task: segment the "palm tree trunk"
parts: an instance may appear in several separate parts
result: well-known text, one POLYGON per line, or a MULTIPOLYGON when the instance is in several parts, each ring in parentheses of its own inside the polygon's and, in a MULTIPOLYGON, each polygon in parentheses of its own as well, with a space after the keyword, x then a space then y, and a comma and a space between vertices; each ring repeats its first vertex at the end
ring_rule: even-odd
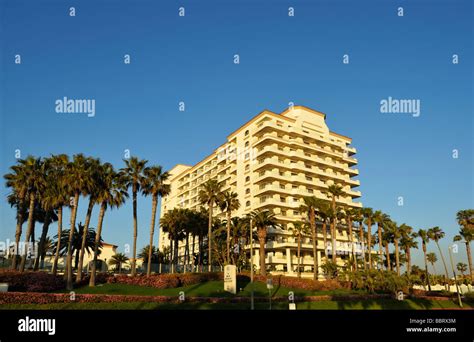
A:
POLYGON ((260 260, 260 275, 265 276, 266 274, 265 254, 265 237, 263 237, 259 236, 259 240, 260 254, 259 256, 260 260))
POLYGON ((405 250, 405 252, 407 260, 407 273, 410 274, 411 274, 411 252, 410 247, 407 247, 405 250))
POLYGON ((354 262, 354 267, 356 271, 357 269, 357 262, 355 257, 355 253, 353 239, 353 232, 352 221, 349 217, 348 221, 349 231, 349 236, 351 248, 352 259, 354 262))
POLYGON ((379 248, 379 254, 381 269, 383 268, 383 249, 382 232, 382 228, 380 224, 381 223, 377 223, 378 232, 379 248))
POLYGON ((57 212, 58 220, 58 238, 56 248, 55 256, 52 268, 52 272, 55 276, 57 273, 57 268, 61 244, 62 226, 63 207, 61 205, 58 209, 58 214, 57 212))
POLYGON ((331 230, 332 248, 332 260, 335 264, 336 260, 336 238, 335 233, 336 235, 336 219, 334 218, 331 224, 331 230))
POLYGON ((23 219, 23 199, 19 199, 18 207, 17 212, 17 220, 15 236, 15 241, 14 252, 12 262, 11 269, 16 270, 19 252, 19 248, 22 231, 23 219))
POLYGON ((300 266, 301 264, 301 258, 300 254, 301 250, 301 231, 298 235, 298 239, 297 256, 297 274, 299 279, 301 276, 300 266))
POLYGON ((66 286, 69 291, 73 289, 72 268, 72 245, 75 228, 76 217, 77 215, 77 210, 79 199, 79 194, 80 193, 76 192, 74 198, 73 206, 71 210, 70 225, 67 253, 66 268, 65 275, 67 282, 67 286, 66 286))
POLYGON ((174 255, 174 267, 176 270, 176 271, 178 270, 179 254, 179 243, 178 236, 177 233, 174 239, 174 250, 175 248, 174 255))
POLYGON ((158 202, 157 195, 153 195, 152 202, 152 214, 150 228, 150 237, 148 255, 147 272, 147 276, 151 276, 151 271, 152 251, 153 241, 155 225, 156 216, 157 204, 158 202))
POLYGON ((34 269, 32 270, 36 271, 39 269, 42 256, 44 256, 45 251, 44 250, 44 244, 48 233, 50 222, 51 224, 51 213, 50 211, 46 211, 44 221, 43 223, 42 234, 41 234, 38 246, 38 251, 34 264, 34 269))
POLYGON ((317 254, 317 237, 315 219, 315 215, 314 210, 312 207, 310 210, 310 216, 309 214, 311 228, 312 232, 313 255, 313 265, 314 269, 313 274, 313 279, 316 280, 318 279, 318 274, 319 268, 317 254))
MULTIPOLYGON (((443 263, 444 268, 446 277, 446 281, 450 280, 449 279, 449 276, 446 263, 444 257, 444 256, 437 240, 435 240, 437 246, 440 253, 441 258, 443 263)), ((446 286, 447 288, 447 285, 446 286)))
POLYGON ((170 247, 169 265, 169 273, 174 273, 173 256, 174 253, 173 248, 173 240, 172 235, 171 237, 169 233, 169 235, 170 247))
POLYGON ((99 247, 101 236, 103 221, 106 209, 106 202, 102 202, 99 214, 96 234, 95 239, 94 249, 93 262, 92 262, 90 278, 89 285, 91 287, 95 286, 96 268, 97 259, 98 255, 99 247))
POLYGON ((423 248, 424 258, 425 270, 427 282, 429 291, 431 291, 431 287, 430 282, 428 268, 427 258, 426 251, 426 245, 427 244, 423 243, 423 248))
POLYGON ((184 262, 184 273, 186 273, 189 262, 189 232, 190 231, 186 232, 185 243, 185 254, 183 264, 184 262))
POLYGON ((361 251, 363 262, 363 266, 364 270, 366 270, 366 266, 365 247, 365 243, 363 227, 363 223, 361 222, 359 222, 359 238, 361 242, 361 251))
POLYGON ((227 263, 230 264, 230 235, 231 215, 231 211, 229 210, 227 210, 227 237, 226 242, 227 252, 226 256, 227 260, 227 263))
POLYGON ((324 220, 322 226, 323 234, 324 252, 326 260, 327 261, 328 261, 327 244, 327 225, 326 220, 324 220))
POLYGON ((471 279, 471 283, 473 283, 474 281, 473 267, 472 262, 472 258, 470 246, 470 242, 466 241, 466 251, 468 260, 470 276, 471 279))
POLYGON ((133 235, 133 254, 131 262, 131 276, 135 276, 136 274, 136 255, 137 233, 137 202, 137 189, 135 184, 134 183, 133 190, 133 230, 134 228, 133 235))
POLYGON ((30 196, 28 222, 28 226, 26 235, 25 240, 25 244, 23 254, 20 265, 20 272, 24 272, 25 266, 28 250, 28 246, 32 232, 34 228, 34 217, 35 197, 34 193, 31 193, 30 196))
POLYGON ((85 249, 85 248, 91 217, 95 201, 91 198, 90 198, 84 226, 81 245, 80 253, 76 277, 76 282, 79 282, 82 278, 82 272, 85 249))
POLYGON ((195 271, 195 266, 194 268, 195 264, 195 235, 193 232, 192 237, 192 267, 194 273, 195 271))
POLYGON ((367 225, 368 231, 367 239, 368 245, 368 265, 370 271, 372 268, 372 264, 371 249, 372 245, 371 244, 371 221, 369 220, 367 225))
POLYGON ((396 237, 394 242, 395 244, 395 251, 396 263, 397 275, 400 276, 400 271, 399 254, 399 247, 398 240, 396 237))
POLYGON ((213 202, 212 200, 209 204, 209 209, 208 228, 208 271, 211 272, 212 270, 212 252, 211 248, 212 238, 212 219, 213 213, 212 215, 213 209, 213 202))
POLYGON ((385 243, 386 257, 387 267, 387 271, 390 271, 391 269, 391 263, 390 259, 389 246, 388 242, 385 243))

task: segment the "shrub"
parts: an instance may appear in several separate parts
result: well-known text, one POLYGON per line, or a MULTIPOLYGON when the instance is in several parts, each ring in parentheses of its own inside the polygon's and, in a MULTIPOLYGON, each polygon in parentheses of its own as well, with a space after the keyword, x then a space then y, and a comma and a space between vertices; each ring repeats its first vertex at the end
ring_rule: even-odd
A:
MULTIPOLYGON (((311 291, 329 291, 344 288, 349 288, 349 283, 345 282, 341 282, 337 280, 333 279, 328 280, 324 281, 316 281, 312 279, 305 279, 293 277, 277 276, 278 277, 273 276, 273 286, 276 287, 280 286, 295 289, 299 289, 311 291)), ((255 281, 266 282, 267 277, 259 275, 254 276, 255 281)))
POLYGON ((186 274, 156 274, 148 276, 144 275, 139 275, 132 277, 125 275, 119 275, 108 278, 107 282, 112 283, 118 283, 141 286, 145 286, 163 289, 168 288, 174 288, 192 285, 205 282, 219 280, 223 279, 223 273, 188 273, 186 274))
POLYGON ((62 289, 66 286, 62 276, 50 274, 43 272, 21 272, 13 270, 2 270, 0 273, 0 282, 9 284, 8 291, 27 292, 50 292, 62 289))

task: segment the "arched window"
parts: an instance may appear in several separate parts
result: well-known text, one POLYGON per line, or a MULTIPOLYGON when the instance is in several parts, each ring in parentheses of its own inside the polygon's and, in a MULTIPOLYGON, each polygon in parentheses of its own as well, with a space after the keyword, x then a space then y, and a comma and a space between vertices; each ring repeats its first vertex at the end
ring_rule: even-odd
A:
POLYGON ((246 130, 245 132, 245 136, 248 136, 249 134, 249 130, 246 130))
POLYGON ((245 179, 245 182, 249 182, 250 181, 250 177, 248 175, 245 179))
POLYGON ((246 204, 247 207, 250 206, 250 201, 247 201, 246 204))

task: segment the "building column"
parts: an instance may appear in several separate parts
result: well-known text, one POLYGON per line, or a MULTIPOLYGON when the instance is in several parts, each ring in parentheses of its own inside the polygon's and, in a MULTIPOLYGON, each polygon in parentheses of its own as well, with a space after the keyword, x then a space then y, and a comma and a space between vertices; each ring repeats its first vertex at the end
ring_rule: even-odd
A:
POLYGON ((287 266, 287 273, 292 274, 294 273, 292 267, 291 252, 290 248, 286 248, 286 252, 287 266))

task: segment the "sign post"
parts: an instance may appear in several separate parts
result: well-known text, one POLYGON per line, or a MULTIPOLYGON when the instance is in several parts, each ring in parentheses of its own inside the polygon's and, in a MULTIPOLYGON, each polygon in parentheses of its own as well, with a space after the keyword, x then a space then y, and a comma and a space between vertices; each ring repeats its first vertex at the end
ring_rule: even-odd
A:
POLYGON ((224 290, 233 294, 236 294, 237 287, 236 276, 236 266, 234 265, 226 265, 224 268, 224 290))

